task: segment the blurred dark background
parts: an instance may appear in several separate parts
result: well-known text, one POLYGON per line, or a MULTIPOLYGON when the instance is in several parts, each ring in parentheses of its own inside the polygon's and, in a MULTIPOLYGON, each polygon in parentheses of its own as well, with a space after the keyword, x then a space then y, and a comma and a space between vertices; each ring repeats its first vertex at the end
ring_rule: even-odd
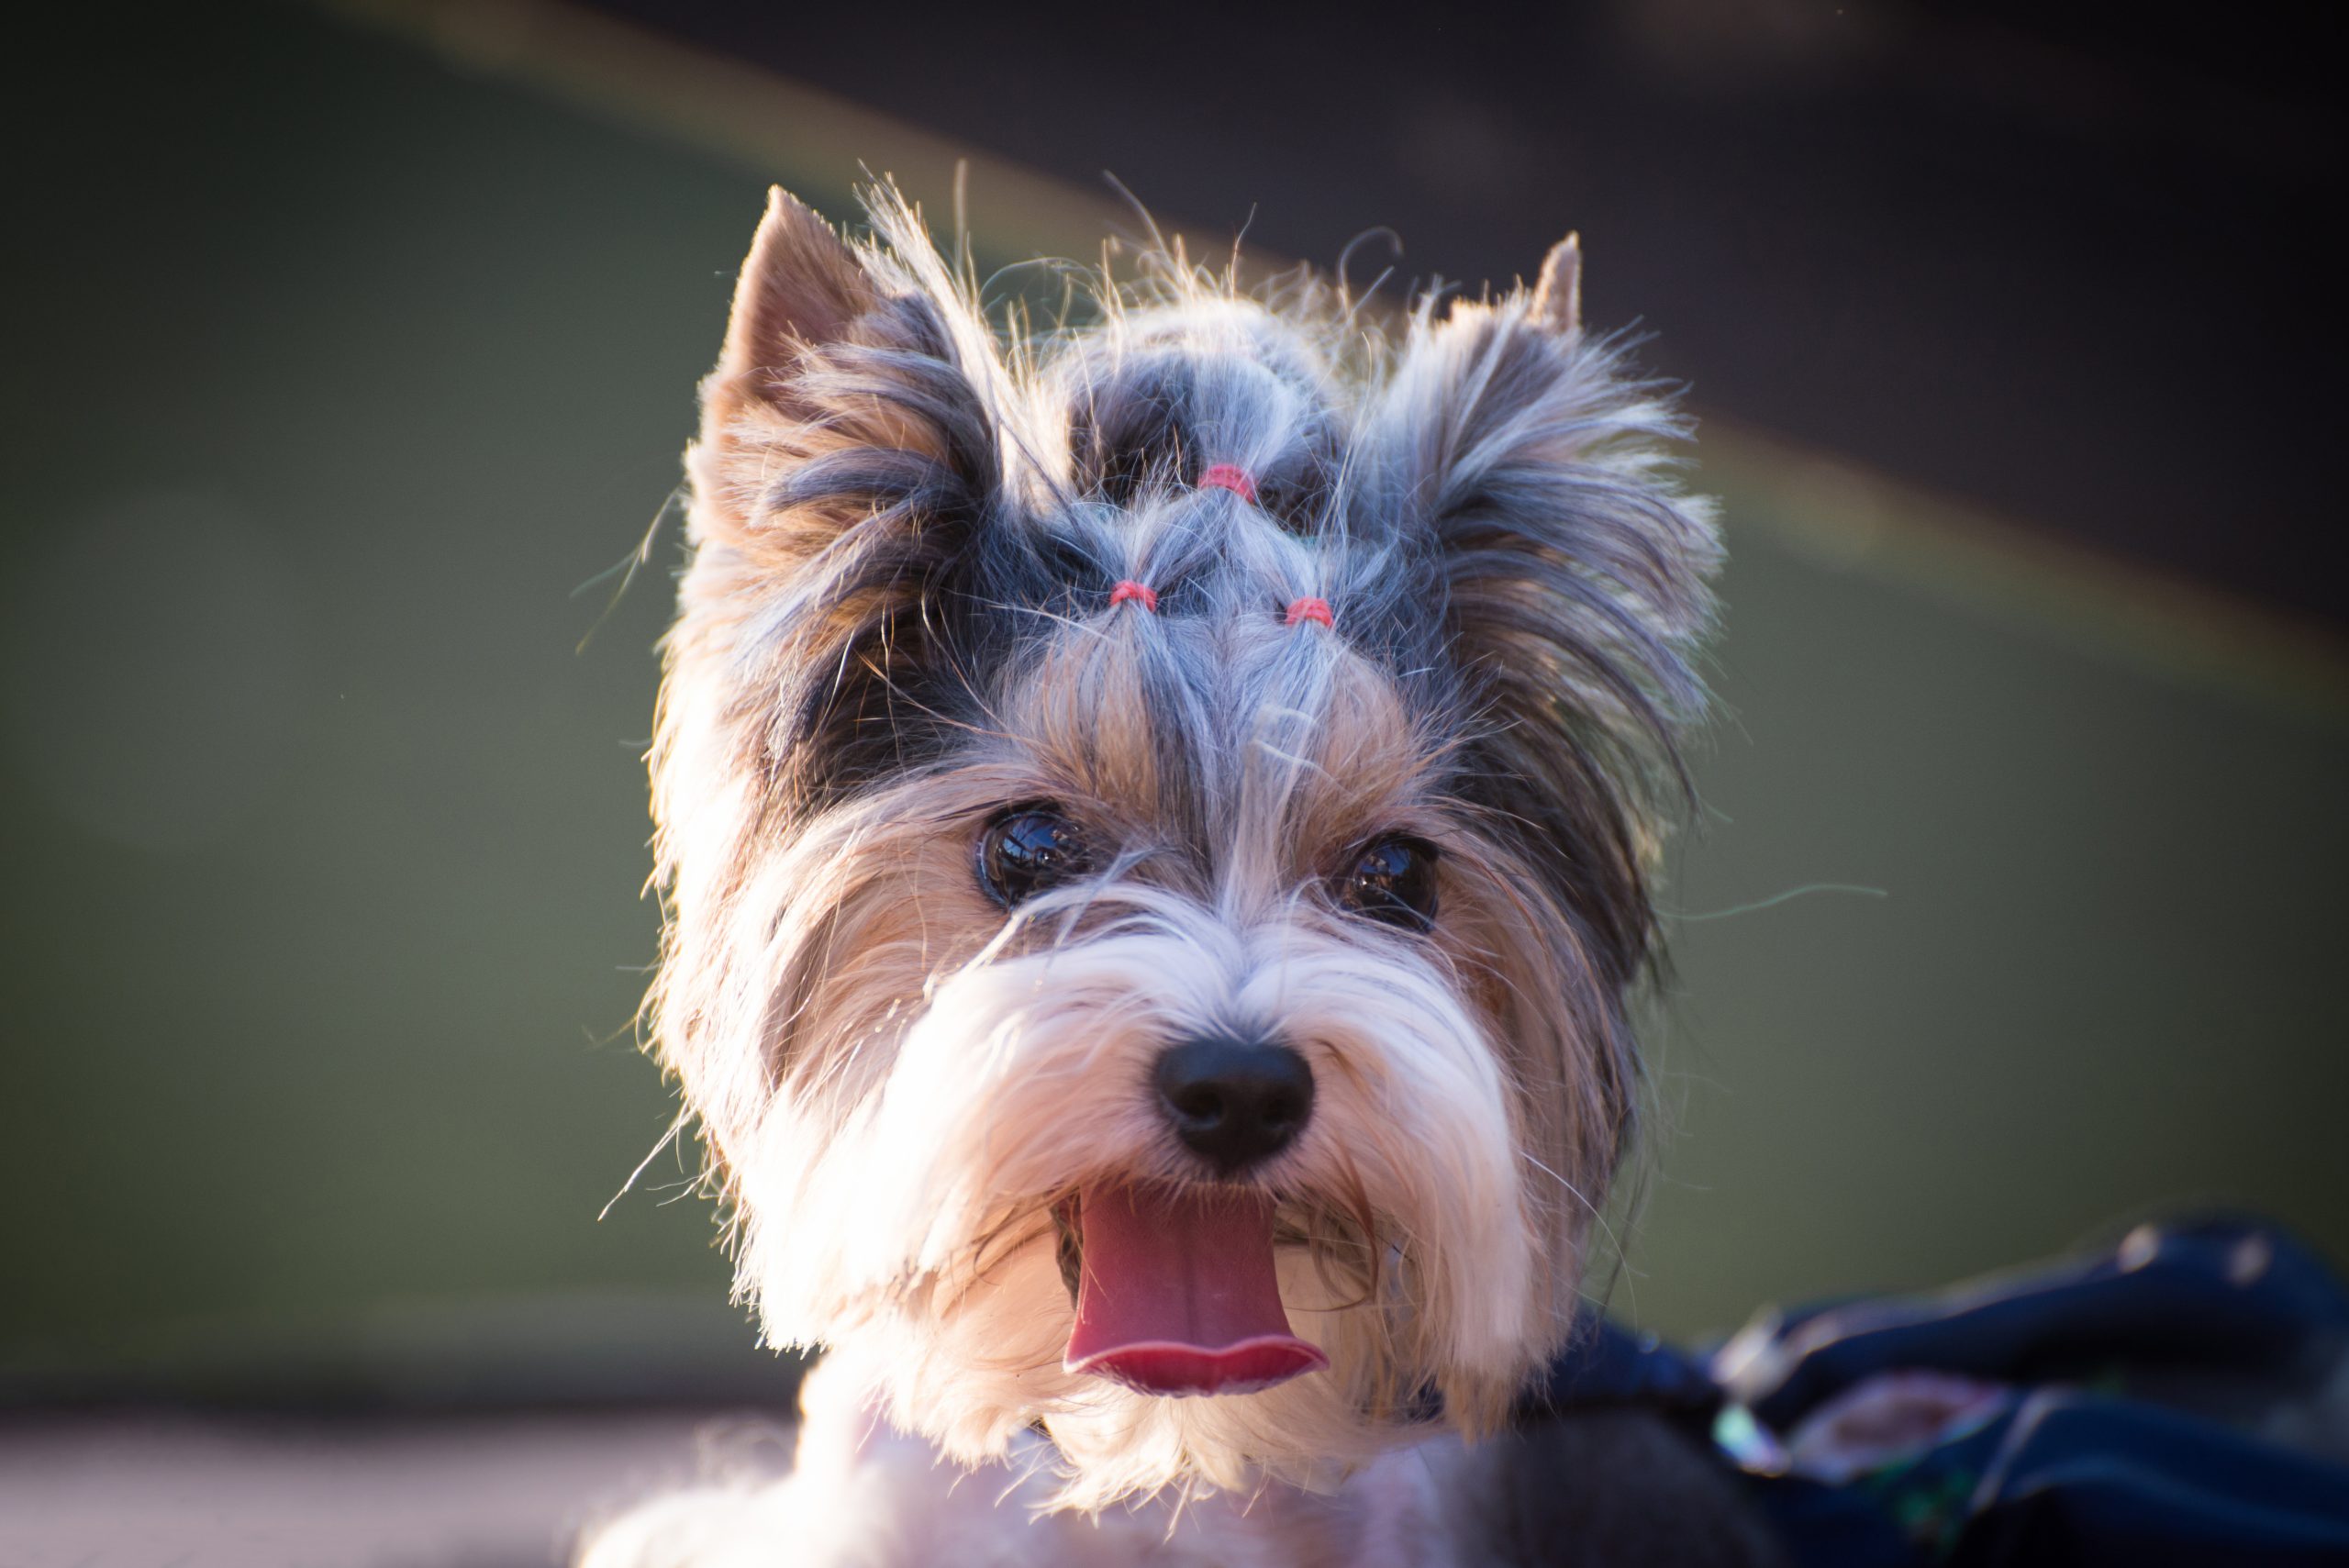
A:
MULTIPOLYGON (((1579 228, 1594 321, 1639 324, 1707 421, 1701 477, 1726 498, 1732 555, 1705 823, 1675 851, 1675 981, 1656 1030, 1664 1130, 1611 1306, 1674 1334, 1728 1329, 1762 1301, 1930 1284, 2051 1251, 2180 1205, 2255 1206, 2349 1257, 2349 1050, 2340 961, 2349 669, 2337 452, 2342 116, 2318 22, 2144 7, 2112 28, 2021 6, 1630 3, 1440 21, 1193 4, 1179 12, 358 2, 107 6, 56 14, 0 61, 11 220, 0 246, 6 674, 0 736, 7 1132, 0 1156, 0 1507, 74 1496, 58 1424, 125 1409, 398 1412, 407 1421, 771 1402, 788 1373, 751 1347, 687 1165, 667 1151, 598 1219, 674 1113, 629 1028, 653 944, 641 768, 674 531, 624 593, 622 568, 662 506, 767 181, 848 217, 860 166, 898 173, 946 226, 958 157, 981 261, 1076 255, 1139 225, 1103 170, 1211 255, 1231 245, 1394 280, 1508 280, 1579 228)), ((586 1495, 559 1479, 484 1538, 529 1561, 586 1495)), ((684 1439, 657 1424, 555 1473, 618 1487, 684 1439)), ((376 1477, 473 1466, 438 1438, 376 1477)))
POLYGON ((2218 26, 2207 7, 2151 6, 2119 15, 2021 4, 1662 0, 1398 14, 1207 2, 1169 13, 1072 6, 928 8, 911 37, 885 43, 855 6, 808 6, 784 23, 758 0, 598 0, 597 9, 807 81, 1088 189, 1110 171, 1145 203, 1197 228, 1327 264, 1375 225, 1400 241, 1364 246, 1353 272, 1482 282, 1526 273, 1567 227, 1584 231, 1594 308, 1657 331, 1653 363, 1692 383, 1707 406, 2028 517, 2040 526, 2339 620, 2349 614, 2349 545, 2316 519, 2337 507, 2323 467, 2283 456, 2324 450, 2343 408, 2326 347, 2336 342, 2341 55, 2283 17, 2218 26))

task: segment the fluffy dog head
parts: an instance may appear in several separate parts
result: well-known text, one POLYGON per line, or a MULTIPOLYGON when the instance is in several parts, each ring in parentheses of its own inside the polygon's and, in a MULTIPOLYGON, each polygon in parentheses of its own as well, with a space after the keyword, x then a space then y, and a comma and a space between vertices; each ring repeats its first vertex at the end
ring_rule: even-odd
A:
POLYGON ((1646 873, 1676 781, 1674 740, 1702 698, 1687 661, 1708 621, 1718 544, 1708 509, 1677 491, 1661 451, 1682 433, 1666 401, 1580 329, 1571 239, 1529 291, 1415 310, 1392 342, 1304 277, 1254 298, 1162 255, 1141 286, 1103 290, 1096 322, 1036 337, 992 329, 908 209, 885 195, 858 246, 778 191, 747 261, 690 466, 690 540, 652 762, 668 935, 651 1007, 657 1048, 697 1115, 737 1221, 740 1284, 776 1343, 841 1345, 897 1420, 975 1460, 1041 1418, 1070 1465, 1070 1502, 1346 1465, 1431 1401, 1468 1430, 1491 1425, 1570 1326, 1589 1227, 1629 1131, 1638 1073, 1623 1005, 1652 949, 1646 873))

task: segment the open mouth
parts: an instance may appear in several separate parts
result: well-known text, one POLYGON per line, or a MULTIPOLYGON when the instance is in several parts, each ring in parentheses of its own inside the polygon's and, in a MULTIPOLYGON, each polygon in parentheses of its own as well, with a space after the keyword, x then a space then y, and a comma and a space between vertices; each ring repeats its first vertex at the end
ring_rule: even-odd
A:
POLYGON ((1290 1332, 1274 1267, 1274 1201, 1264 1193, 1242 1189, 1192 1189, 1153 1184, 1092 1184, 1057 1213, 1063 1275, 1072 1277, 1076 1316, 1063 1358, 1066 1370, 1107 1378, 1145 1394, 1172 1396, 1253 1392, 1329 1365, 1324 1352, 1290 1332))

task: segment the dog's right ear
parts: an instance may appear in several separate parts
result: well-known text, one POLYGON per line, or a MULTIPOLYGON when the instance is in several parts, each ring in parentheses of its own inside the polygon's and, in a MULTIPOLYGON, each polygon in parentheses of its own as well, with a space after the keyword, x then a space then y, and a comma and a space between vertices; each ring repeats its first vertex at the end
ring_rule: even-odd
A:
POLYGON ((738 487, 749 475, 729 475, 740 435, 753 435, 761 413, 792 410, 794 371, 808 349, 840 341, 877 300, 874 283, 852 251, 820 217, 780 187, 772 187, 765 211, 740 274, 718 363, 703 384, 704 445, 717 461, 696 468, 700 497, 712 503, 702 519, 718 528, 738 530, 757 516, 757 489, 738 487))
POLYGON ((702 437, 689 459, 697 539, 715 539, 782 560, 825 545, 823 534, 909 505, 929 514, 985 500, 996 471, 993 428, 978 391, 984 368, 963 363, 972 344, 952 316, 961 306, 942 269, 914 270, 934 259, 911 211, 885 196, 875 214, 903 251, 920 239, 918 259, 847 244, 818 214, 777 186, 742 267, 718 363, 702 385, 702 437))
POLYGON ((986 333, 907 206, 885 190, 871 205, 884 244, 852 246, 805 205, 776 188, 742 269, 719 362, 702 385, 702 430, 687 459, 695 558, 681 590, 680 620, 671 642, 672 677, 735 684, 737 715, 757 715, 758 732, 737 740, 788 798, 818 799, 917 752, 925 713, 958 706, 933 689, 960 668, 954 640, 967 595, 956 591, 1001 485, 996 421, 987 398, 1000 378, 986 333))

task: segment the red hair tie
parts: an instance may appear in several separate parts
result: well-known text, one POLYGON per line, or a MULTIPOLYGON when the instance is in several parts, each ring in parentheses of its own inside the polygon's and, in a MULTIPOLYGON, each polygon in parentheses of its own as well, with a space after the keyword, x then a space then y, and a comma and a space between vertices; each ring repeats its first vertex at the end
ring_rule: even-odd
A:
POLYGON ((1257 503, 1258 494, 1253 477, 1244 469, 1234 464, 1218 463, 1208 467, 1199 473, 1195 487, 1200 490, 1220 488, 1228 490, 1252 504, 1257 503))
POLYGON ((1286 625, 1293 627, 1305 620, 1317 621, 1326 628, 1334 628, 1334 619, 1327 601, 1318 596, 1304 596, 1292 601, 1286 608, 1286 625))
POLYGON ((1131 580, 1119 580, 1113 588, 1108 602, 1111 608, 1130 600, 1138 601, 1145 611, 1154 614, 1157 610, 1158 597, 1156 591, 1144 584, 1131 580))

